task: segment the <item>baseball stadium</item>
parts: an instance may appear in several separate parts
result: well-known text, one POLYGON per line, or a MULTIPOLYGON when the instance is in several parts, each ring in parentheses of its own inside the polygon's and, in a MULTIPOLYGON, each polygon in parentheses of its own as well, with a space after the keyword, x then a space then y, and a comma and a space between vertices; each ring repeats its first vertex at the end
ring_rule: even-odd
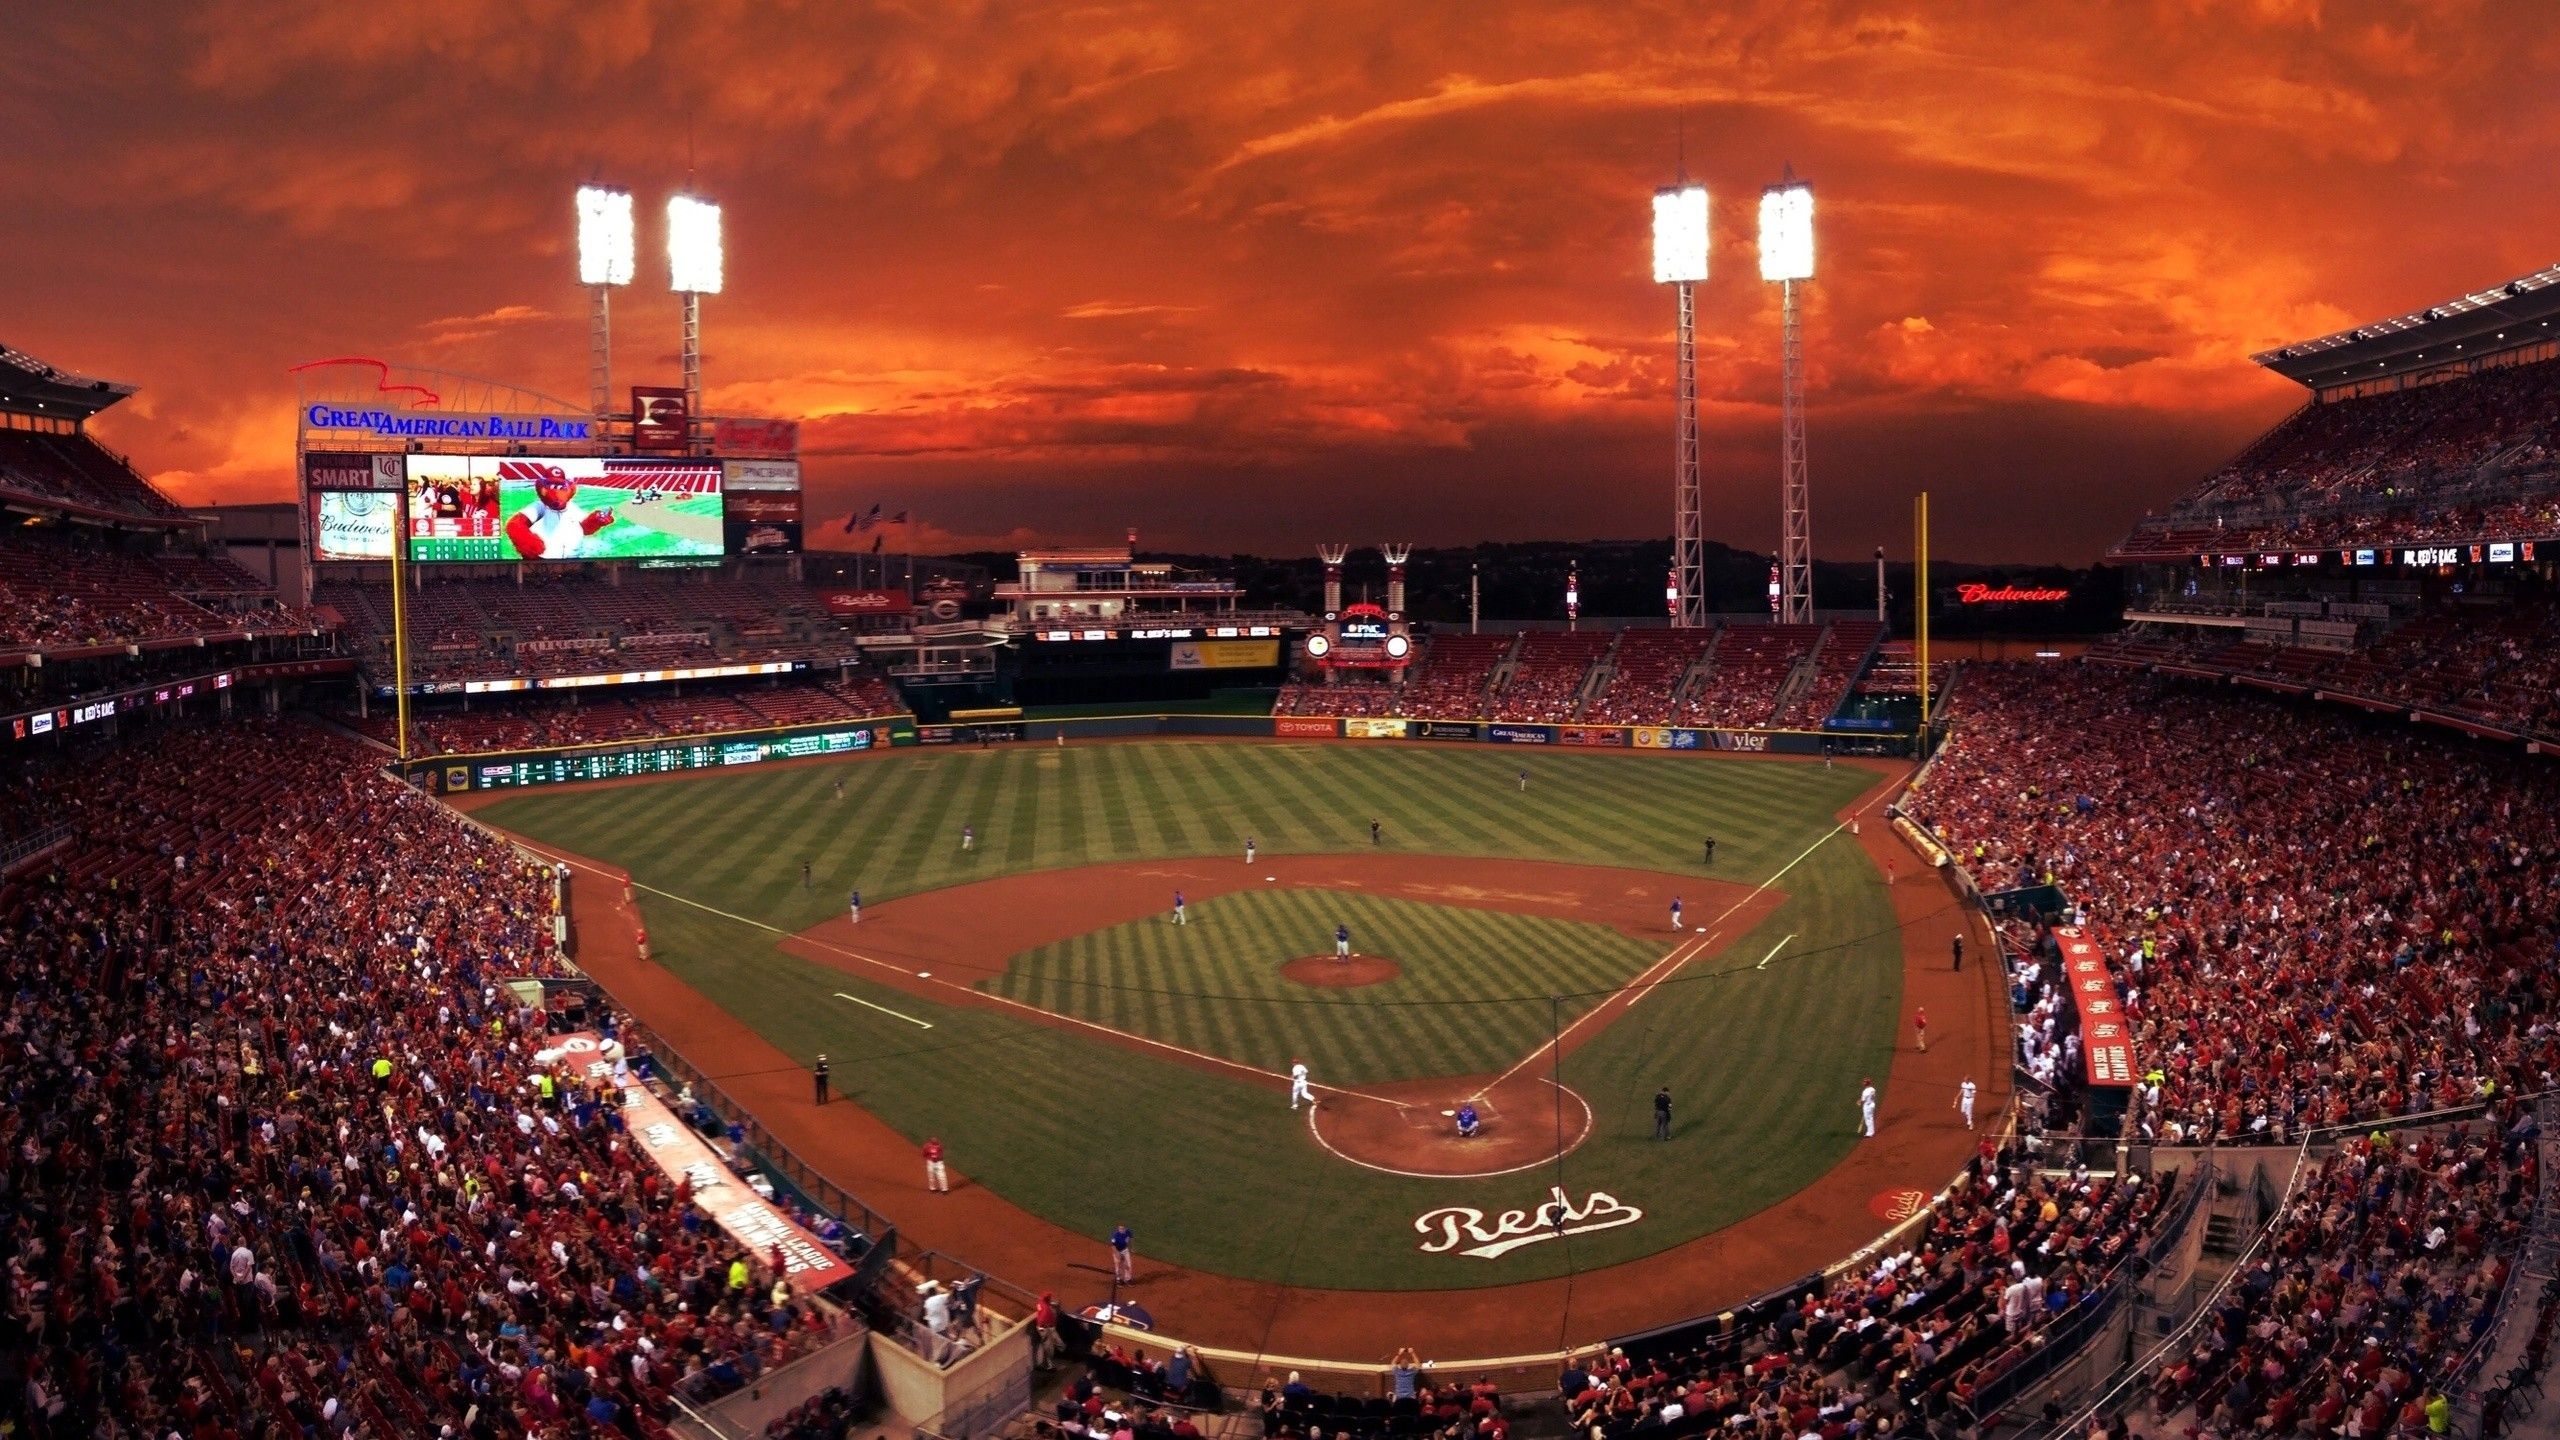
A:
MULTIPOLYGON (((2281 392, 2280 413, 2139 493, 2090 487, 2104 543, 2043 565, 1976 562, 2012 477, 1983 472, 1825 503, 1806 436, 1868 404, 1831 364, 1878 196, 1849 193, 1816 269, 1814 182, 1655 177, 1608 220, 1556 210, 1647 320, 1641 474, 1586 467, 1670 527, 1635 541, 1519 541, 1496 482, 1422 528, 1382 492, 1311 544, 1220 529, 1247 470, 1210 468, 1142 515, 1097 471, 1008 494, 1002 544, 959 544, 951 492, 862 488, 940 443, 813 404, 713 344, 773 277, 689 150, 684 185, 624 187, 530 155, 556 234, 489 228, 470 342, 376 318, 355 298, 255 391, 274 494, 210 504, 159 388, 106 377, 126 323, 30 326, 45 353, 0 346, 0 1079, 3 1432, 34 1437, 927 1437, 931 1440, 1786 1440, 2532 1436, 2560 1307, 2560 1205, 2542 1160, 2560 1125, 2560 415, 2560 270, 2411 274, 2422 309, 2354 318, 2306 266, 2325 326, 2261 344, 2262 315, 2220 317, 2215 382, 2281 392), (1817 557, 1813 519, 1878 542, 1817 557), (679 324, 633 300, 661 277, 679 324)), ((1094 309, 1136 355, 1186 345, 1170 300, 1094 309)), ((1114 372, 1122 419, 1158 404, 1137 367, 1114 372)))

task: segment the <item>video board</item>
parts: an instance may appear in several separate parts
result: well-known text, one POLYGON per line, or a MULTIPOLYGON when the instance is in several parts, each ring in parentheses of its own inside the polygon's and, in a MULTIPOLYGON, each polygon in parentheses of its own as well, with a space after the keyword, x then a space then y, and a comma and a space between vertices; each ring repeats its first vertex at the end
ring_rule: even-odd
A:
POLYGON ((582 456, 513 457, 415 454, 406 457, 409 557, 414 562, 492 563, 720 557, 724 554, 722 469, 716 461, 582 456))

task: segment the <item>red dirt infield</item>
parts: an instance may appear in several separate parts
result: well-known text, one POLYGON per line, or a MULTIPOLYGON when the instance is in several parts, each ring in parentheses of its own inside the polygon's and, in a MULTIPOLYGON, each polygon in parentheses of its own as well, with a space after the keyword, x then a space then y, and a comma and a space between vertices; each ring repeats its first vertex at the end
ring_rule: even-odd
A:
POLYGON ((1295 983, 1313 988, 1349 989, 1377 985, 1398 978, 1403 971, 1397 962, 1382 956, 1355 954, 1347 958, 1328 955, 1299 957, 1284 963, 1279 969, 1281 976, 1295 983))
POLYGON ((1595 1122, 1590 1108, 1579 1094, 1540 1075, 1522 1074, 1506 1077, 1485 1075, 1366 1085, 1360 1091, 1326 1095, 1310 1113, 1309 1125, 1318 1145, 1337 1158, 1372 1169, 1405 1176, 1468 1178, 1496 1176, 1549 1164, 1587 1139, 1595 1122), (1454 1111, 1470 1101, 1479 1109, 1479 1130, 1473 1138, 1458 1135, 1454 1111))
MULTIPOLYGON (((1133 1290, 1171 1338, 1257 1354, 1372 1361, 1405 1343, 1449 1359, 1543 1352, 1703 1315, 1808 1274, 1874 1240, 1882 1226, 1868 1206, 1880 1191, 1916 1188, 1933 1193, 1972 1155, 1976 1139, 1947 1108, 1947 1097, 1968 1073, 1983 1083, 1979 1109, 1989 1130, 2010 1100, 2002 977, 1995 965, 1948 971, 1949 938, 1962 932, 1976 956, 1994 953, 1978 917, 1949 904, 1949 891, 1891 833, 1880 812, 1910 770, 1902 762, 1842 761, 1876 773, 1877 784, 1839 818, 1864 820, 1858 842, 1880 868, 1897 861, 1891 897, 1904 931, 1904 1011, 1876 1137, 1798 1193, 1730 1226, 1643 1259, 1574 1276, 1499 1288, 1379 1292, 1289 1287, 1139 1260, 1133 1290), (1910 1046, 1910 1012, 1928 1008, 1939 1043, 1923 1054, 1910 1046)), ((632 939, 640 921, 621 871, 567 855, 578 866, 569 890, 581 941, 576 960, 639 1022, 725 1088, 798 1156, 896 1223, 907 1245, 945 1251, 1014 1283, 1072 1300, 1093 1290, 1093 1271, 1108 1261, 1101 1241, 1046 1222, 965 1178, 966 1152, 954 1156, 954 1191, 928 1195, 912 1142, 854 1104, 813 1108, 802 1064, 661 967, 639 959, 632 939)), ((793 953, 953 1003, 1000 1003, 970 986, 1021 950, 1162 911, 1176 885, 1201 899, 1252 878, 1238 860, 1193 859, 1031 873, 937 890, 867 908, 858 929, 843 916, 780 943, 793 953)), ((1405 868, 1425 856, 1265 856, 1254 870, 1314 884, 1612 924, 1630 933, 1658 935, 1672 886, 1691 898, 1692 916, 1714 916, 1745 893, 1739 885, 1711 895, 1698 877, 1471 858, 1405 868), (1557 871, 1620 877, 1613 896, 1556 886, 1557 871)), ((1648 990, 1643 977, 1584 1018, 1612 1014, 1648 990)), ((1524 1106, 1548 1117, 1546 1147, 1554 1147, 1551 1091, 1524 1106)), ((1707 948, 1693 942, 1671 952, 1672 970, 1707 948)), ((1759 917, 1747 906, 1724 934, 1739 935, 1759 917)), ((464 810, 508 795, 456 797, 464 810)), ((1286 1078, 1246 1069, 1284 1091, 1286 1078)))

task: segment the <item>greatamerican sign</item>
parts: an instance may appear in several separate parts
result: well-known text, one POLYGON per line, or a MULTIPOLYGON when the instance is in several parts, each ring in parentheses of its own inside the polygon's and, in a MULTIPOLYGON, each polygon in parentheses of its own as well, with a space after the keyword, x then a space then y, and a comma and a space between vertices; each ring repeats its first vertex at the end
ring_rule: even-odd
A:
POLYGON ((356 409, 326 404, 307 405, 304 418, 306 427, 315 430, 353 430, 389 438, 552 441, 573 442, 590 440, 591 419, 558 415, 447 415, 372 409, 356 409))

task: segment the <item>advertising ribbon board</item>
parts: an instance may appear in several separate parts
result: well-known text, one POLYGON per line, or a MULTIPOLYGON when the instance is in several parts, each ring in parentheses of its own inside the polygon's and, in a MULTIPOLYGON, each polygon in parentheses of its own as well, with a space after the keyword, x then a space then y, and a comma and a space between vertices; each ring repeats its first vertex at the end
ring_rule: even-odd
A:
POLYGON ((1597 747, 1623 747, 1629 744, 1628 731, 1617 727, 1566 726, 1557 728, 1558 743, 1574 746, 1597 747))
POLYGON ((1279 663, 1279 640, 1261 640, 1177 642, 1170 647, 1170 669, 1177 671, 1259 668, 1276 667, 1279 663))
POLYGON ((1538 725, 1519 725, 1493 724, 1486 727, 1485 736, 1488 740, 1498 743, 1546 745, 1554 742, 1553 727, 1538 725))
POLYGON ((1344 734, 1350 738, 1403 739, 1407 735, 1408 721, 1402 718, 1348 717, 1342 721, 1344 734))
POLYGON ((1330 717, 1288 716, 1274 716, 1274 733, 1276 737, 1335 738, 1340 734, 1340 722, 1330 717))
POLYGON ((2107 970, 2102 952, 2080 927, 2060 927, 2054 932, 2061 946, 2065 974, 2080 1020, 2087 1083, 2093 1087, 2130 1088, 2137 1074, 2122 1000, 2107 970))
POLYGON ((1481 727, 1473 722, 1424 720, 1414 722, 1409 731, 1412 737, 1433 740, 1458 740, 1473 741, 1481 738, 1481 727))
POLYGON ((821 591, 821 599, 829 614, 834 616, 903 615, 910 611, 912 603, 905 591, 894 589, 839 589, 821 591))

